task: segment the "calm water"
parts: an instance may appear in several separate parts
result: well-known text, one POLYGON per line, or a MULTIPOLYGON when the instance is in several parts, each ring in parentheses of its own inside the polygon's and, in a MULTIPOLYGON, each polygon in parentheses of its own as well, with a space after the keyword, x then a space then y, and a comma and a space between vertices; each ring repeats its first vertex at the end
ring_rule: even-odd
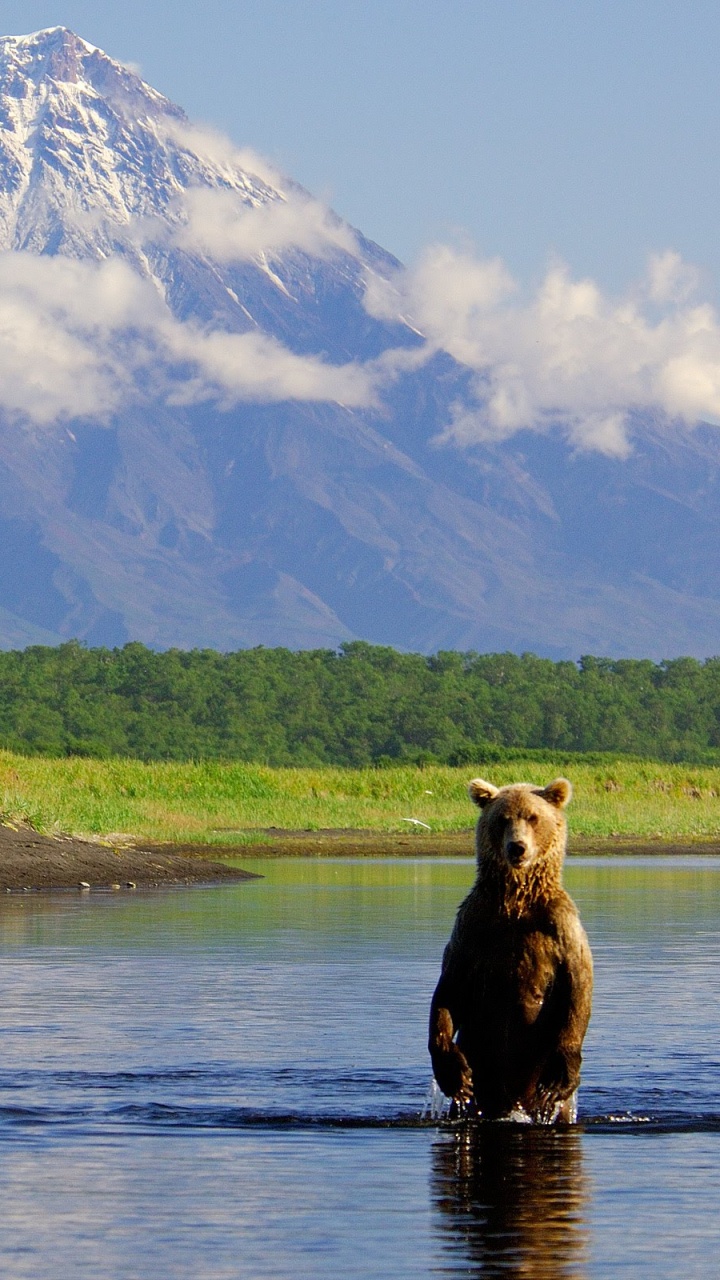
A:
POLYGON ((577 861, 567 868, 566 883, 581 909, 596 959, 596 1002, 586 1048, 579 1129, 565 1132, 493 1125, 473 1134, 419 1121, 430 1078, 425 1042, 427 1009, 455 909, 472 879, 472 862, 309 860, 244 862, 266 879, 222 888, 114 895, 5 896, 0 902, 2 1053, 0 1057, 0 1273, 4 1280, 90 1277, 94 1280, 217 1280, 221 1278, 501 1276, 514 1278, 716 1277, 720 1247, 720 859, 577 861))

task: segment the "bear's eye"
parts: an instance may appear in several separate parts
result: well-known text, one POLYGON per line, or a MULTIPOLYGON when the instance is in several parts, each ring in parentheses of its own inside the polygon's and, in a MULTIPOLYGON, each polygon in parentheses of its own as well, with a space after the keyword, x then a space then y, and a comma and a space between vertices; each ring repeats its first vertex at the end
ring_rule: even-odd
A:
POLYGON ((538 824, 538 815, 533 813, 529 816, 527 820, 529 824, 534 827, 538 824))

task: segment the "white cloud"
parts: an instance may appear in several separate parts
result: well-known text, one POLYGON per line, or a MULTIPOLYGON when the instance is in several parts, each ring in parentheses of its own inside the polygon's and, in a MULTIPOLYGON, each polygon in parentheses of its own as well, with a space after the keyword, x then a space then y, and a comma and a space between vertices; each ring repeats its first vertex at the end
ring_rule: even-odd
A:
POLYGON ((122 59, 114 59, 119 62, 119 64, 133 75, 144 81, 144 74, 142 66, 140 62, 134 60, 122 59))
POLYGON ((321 203, 298 193, 254 204, 241 202, 236 192, 224 189, 198 187, 185 192, 180 207, 181 222, 174 231, 173 240, 183 249, 203 252, 218 262, 258 259, 263 255, 273 256, 289 249, 300 249, 319 258, 339 249, 351 252, 356 248, 353 233, 321 203))
POLYGON ((271 337, 257 332, 236 334, 220 331, 204 332, 194 326, 171 321, 164 328, 163 335, 168 353, 176 360, 193 364, 198 372, 185 388, 181 385, 171 394, 175 403, 185 398, 206 398, 214 394, 227 406, 239 400, 276 401, 335 401, 350 407, 367 407, 376 403, 377 374, 373 366, 350 363, 340 366, 330 365, 315 356, 297 356, 271 337))
POLYGON ((152 377, 153 385, 170 402, 213 398, 226 407, 241 400, 280 401, 286 400, 331 401, 355 407, 375 405, 378 386, 393 375, 388 363, 332 365, 315 356, 297 356, 271 337, 256 332, 240 334, 204 329, 195 323, 176 320, 153 282, 139 276, 118 258, 92 263, 20 252, 0 253, 0 410, 42 426, 57 420, 81 417, 101 421, 140 393, 141 373, 152 377))
POLYGON ((268 160, 249 148, 239 148, 226 135, 210 126, 194 124, 187 120, 173 115, 166 115, 159 126, 166 140, 186 151, 194 158, 199 158, 210 170, 220 174, 234 186, 239 171, 255 176, 271 191, 283 193, 286 184, 279 172, 268 160))
POLYGON ((157 294, 148 299, 142 281, 120 263, 111 261, 92 268, 68 259, 7 252, 0 254, 0 406, 7 412, 27 418, 42 426, 62 417, 95 416, 101 419, 118 406, 128 391, 128 371, 112 337, 117 330, 126 330, 141 320, 144 328, 158 309, 157 294))
POLYGON ((371 314, 388 318, 403 313, 424 334, 429 350, 445 350, 476 373, 474 401, 457 404, 441 439, 463 445, 506 437, 523 428, 542 430, 554 423, 562 423, 575 446, 621 456, 629 453, 628 416, 649 409, 690 424, 720 418, 720 324, 713 308, 689 302, 698 274, 671 251, 651 259, 646 280, 631 296, 617 300, 606 297, 592 280, 573 281, 564 265, 553 265, 533 297, 524 302, 504 265, 498 259, 482 260, 442 246, 429 249, 414 268, 385 283, 370 279, 365 303, 371 314))
POLYGON ((693 266, 684 262, 679 254, 669 249, 664 252, 653 256, 650 261, 647 274, 648 295, 651 300, 661 306, 668 303, 682 303, 687 301, 699 288, 700 278, 698 270, 693 266))

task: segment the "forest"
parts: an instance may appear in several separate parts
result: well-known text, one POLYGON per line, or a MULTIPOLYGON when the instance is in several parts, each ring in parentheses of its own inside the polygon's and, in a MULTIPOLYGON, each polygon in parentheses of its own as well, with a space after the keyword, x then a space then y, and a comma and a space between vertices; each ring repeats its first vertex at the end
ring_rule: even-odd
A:
POLYGON ((0 652, 0 747, 27 754, 174 760, 226 759, 286 766, 328 765, 463 764, 512 758, 513 752, 608 753, 709 764, 720 763, 720 658, 654 661, 591 657, 557 662, 528 653, 521 655, 447 651, 425 656, 355 641, 335 650, 294 651, 261 647, 229 653, 206 650, 156 652, 136 642, 117 649, 87 648, 74 641, 59 646, 0 652))

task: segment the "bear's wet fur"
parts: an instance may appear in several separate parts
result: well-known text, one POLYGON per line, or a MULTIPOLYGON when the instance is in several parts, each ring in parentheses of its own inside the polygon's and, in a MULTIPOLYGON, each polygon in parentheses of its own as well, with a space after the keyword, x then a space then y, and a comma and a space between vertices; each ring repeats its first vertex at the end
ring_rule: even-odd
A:
POLYGON ((471 1103, 483 1118, 494 1119, 520 1114, 541 1122, 574 1120, 583 1041, 591 1013, 593 973, 590 948, 575 905, 562 886, 562 869, 568 832, 563 811, 573 792, 569 781, 559 777, 543 789, 522 783, 498 788, 479 778, 469 784, 470 797, 481 809, 476 831, 477 875, 475 885, 458 910, 455 926, 443 957, 442 972, 432 1000, 429 1045, 435 1077, 441 1090, 458 1104, 471 1103))

